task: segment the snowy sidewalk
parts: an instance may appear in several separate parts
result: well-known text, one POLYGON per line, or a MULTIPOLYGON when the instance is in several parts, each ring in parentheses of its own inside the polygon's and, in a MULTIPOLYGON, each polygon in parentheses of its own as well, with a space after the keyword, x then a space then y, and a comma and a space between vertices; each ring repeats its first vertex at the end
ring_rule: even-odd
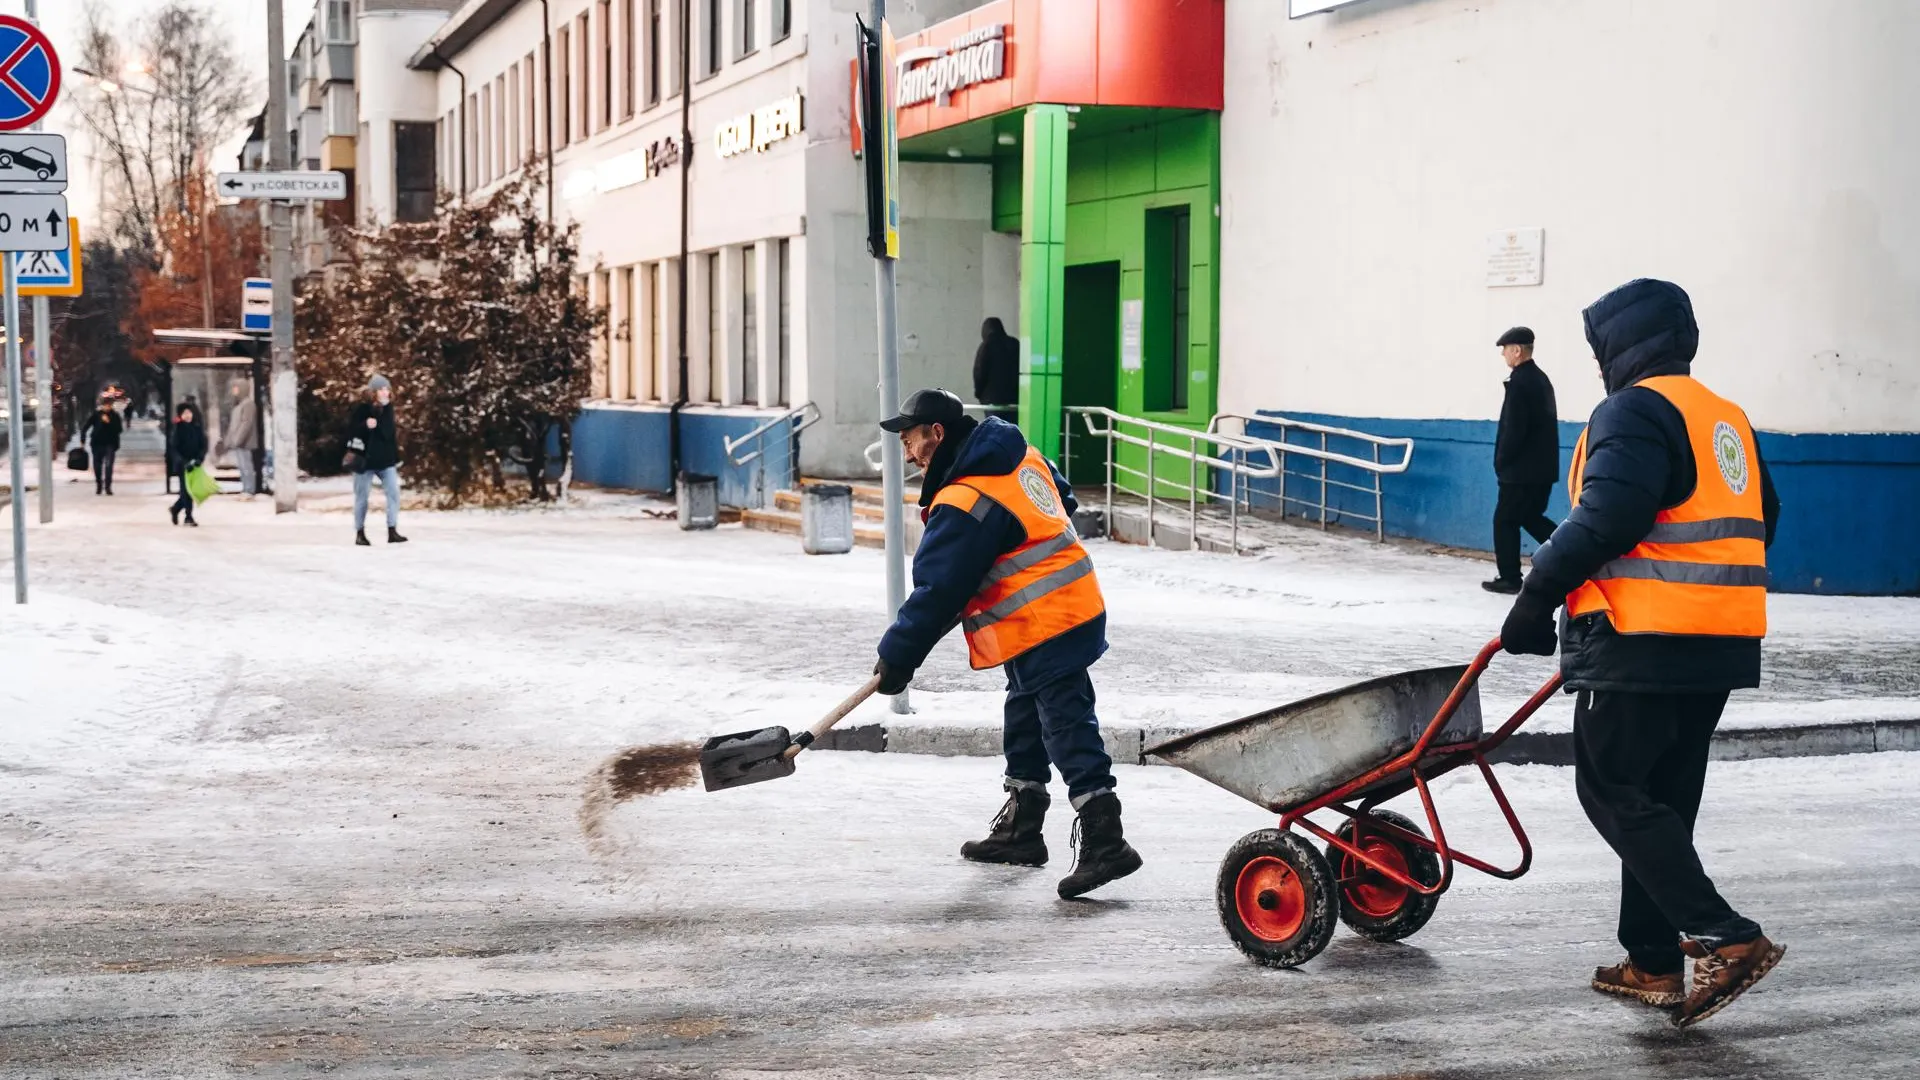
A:
MULTIPOLYGON (((794 538, 730 528, 682 534, 650 499, 593 493, 579 509, 404 514, 405 546, 353 547, 351 522, 334 490, 297 515, 275 517, 270 499, 217 498, 199 511, 200 528, 169 527, 157 474, 130 468, 109 500, 64 472, 56 523, 28 529, 33 603, 0 619, 0 708, 9 718, 0 760, 21 765, 216 751, 224 739, 301 746, 390 747, 441 743, 569 748, 589 757, 629 743, 812 721, 866 677, 887 618, 880 553, 808 558, 794 538)), ((1485 563, 1297 530, 1258 559, 1160 551, 1100 542, 1091 545, 1110 607, 1112 651, 1094 670, 1102 719, 1125 758, 1158 732, 1198 728, 1359 680, 1409 668, 1463 663, 1497 630, 1508 604, 1478 589, 1485 563)), ((1920 600, 1774 596, 1764 687, 1735 695, 1727 730, 1799 729, 1765 736, 1764 752, 1858 750, 1920 745, 1920 600)), ((1001 676, 969 670, 959 636, 942 644, 916 681, 911 718, 869 702, 846 727, 886 725, 890 749, 997 754, 1001 676)), ((1482 685, 1486 715, 1504 716, 1550 674, 1551 661, 1499 657, 1482 685)), ((1571 699, 1557 697, 1526 730, 1547 735, 1568 730, 1571 699)))

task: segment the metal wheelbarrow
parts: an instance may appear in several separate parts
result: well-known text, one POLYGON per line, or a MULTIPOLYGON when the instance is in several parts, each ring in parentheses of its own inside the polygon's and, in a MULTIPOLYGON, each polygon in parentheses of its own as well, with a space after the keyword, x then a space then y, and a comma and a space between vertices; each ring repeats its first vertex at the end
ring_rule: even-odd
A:
POLYGON ((1455 863, 1504 879, 1518 879, 1531 867, 1531 845, 1486 759, 1562 685, 1557 673, 1496 731, 1484 735, 1476 683, 1501 645, 1497 638, 1483 647, 1470 665, 1421 670, 1374 679, 1187 735, 1147 749, 1149 753, 1281 815, 1278 828, 1251 832, 1231 847, 1220 868, 1216 894, 1221 920, 1233 942, 1253 960, 1272 967, 1295 967, 1317 956, 1330 942, 1337 918, 1363 937, 1382 942, 1402 940, 1423 928, 1452 881, 1455 863), (1510 870, 1500 868, 1449 846, 1436 811, 1429 781, 1468 763, 1478 767, 1521 849, 1520 862, 1510 870), (1411 790, 1418 792, 1428 829, 1379 805, 1411 790), (1306 816, 1322 809, 1347 818, 1333 833, 1306 816), (1325 842, 1325 854, 1294 831, 1296 826, 1325 842))

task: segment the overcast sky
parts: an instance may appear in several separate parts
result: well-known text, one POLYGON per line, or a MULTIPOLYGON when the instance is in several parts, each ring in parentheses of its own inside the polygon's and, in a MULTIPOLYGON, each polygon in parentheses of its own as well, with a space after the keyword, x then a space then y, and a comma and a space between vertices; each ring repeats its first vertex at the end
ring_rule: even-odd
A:
MULTIPOLYGON (((266 64, 266 19, 269 2, 283 2, 289 45, 312 17, 314 0, 197 0, 217 13, 219 25, 230 28, 237 51, 264 95, 266 64)), ((62 102, 51 116, 47 129, 68 135, 74 182, 67 193, 71 210, 84 224, 96 217, 99 201, 96 181, 87 159, 88 149, 77 120, 62 102)), ((87 0, 39 0, 41 24, 68 65, 76 61, 87 0)), ((150 9, 156 0, 93 0, 118 20, 130 20, 136 12, 150 9)), ((216 169, 233 169, 243 131, 235 134, 231 147, 222 147, 215 161, 216 169)), ((0 0, 0 13, 25 15, 25 0, 0 0)), ((82 78, 69 72, 69 81, 82 78)))

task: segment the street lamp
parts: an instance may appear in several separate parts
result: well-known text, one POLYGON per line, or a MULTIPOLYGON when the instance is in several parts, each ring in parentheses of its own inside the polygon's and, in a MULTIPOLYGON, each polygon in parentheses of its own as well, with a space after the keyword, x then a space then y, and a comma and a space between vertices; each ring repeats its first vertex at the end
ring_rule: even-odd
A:
MULTIPOLYGON (((125 90, 155 98, 160 96, 157 91, 107 77, 85 67, 74 66, 67 69, 92 80, 105 93, 112 94, 125 90)), ((123 67, 123 76, 140 76, 148 74, 151 70, 143 63, 134 60, 123 67)))

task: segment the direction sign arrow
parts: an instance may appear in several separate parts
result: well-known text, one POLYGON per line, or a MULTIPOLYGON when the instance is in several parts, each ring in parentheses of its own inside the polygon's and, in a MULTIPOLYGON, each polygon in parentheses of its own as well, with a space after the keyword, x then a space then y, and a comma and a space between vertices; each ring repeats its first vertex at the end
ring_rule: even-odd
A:
POLYGON ((0 133, 0 191, 59 193, 67 189, 69 181, 67 147, 64 135, 46 133, 0 133))
POLYGON ((0 132, 27 128, 42 119, 55 103, 61 86, 61 68, 56 51, 46 36, 32 22, 13 16, 0 16, 0 132))
POLYGON ((67 201, 61 194, 0 194, 0 251, 58 251, 69 248, 67 201))
POLYGON ((339 172, 235 172, 218 174, 217 187, 223 196, 242 199, 308 200, 342 201, 348 197, 346 176, 339 172))

